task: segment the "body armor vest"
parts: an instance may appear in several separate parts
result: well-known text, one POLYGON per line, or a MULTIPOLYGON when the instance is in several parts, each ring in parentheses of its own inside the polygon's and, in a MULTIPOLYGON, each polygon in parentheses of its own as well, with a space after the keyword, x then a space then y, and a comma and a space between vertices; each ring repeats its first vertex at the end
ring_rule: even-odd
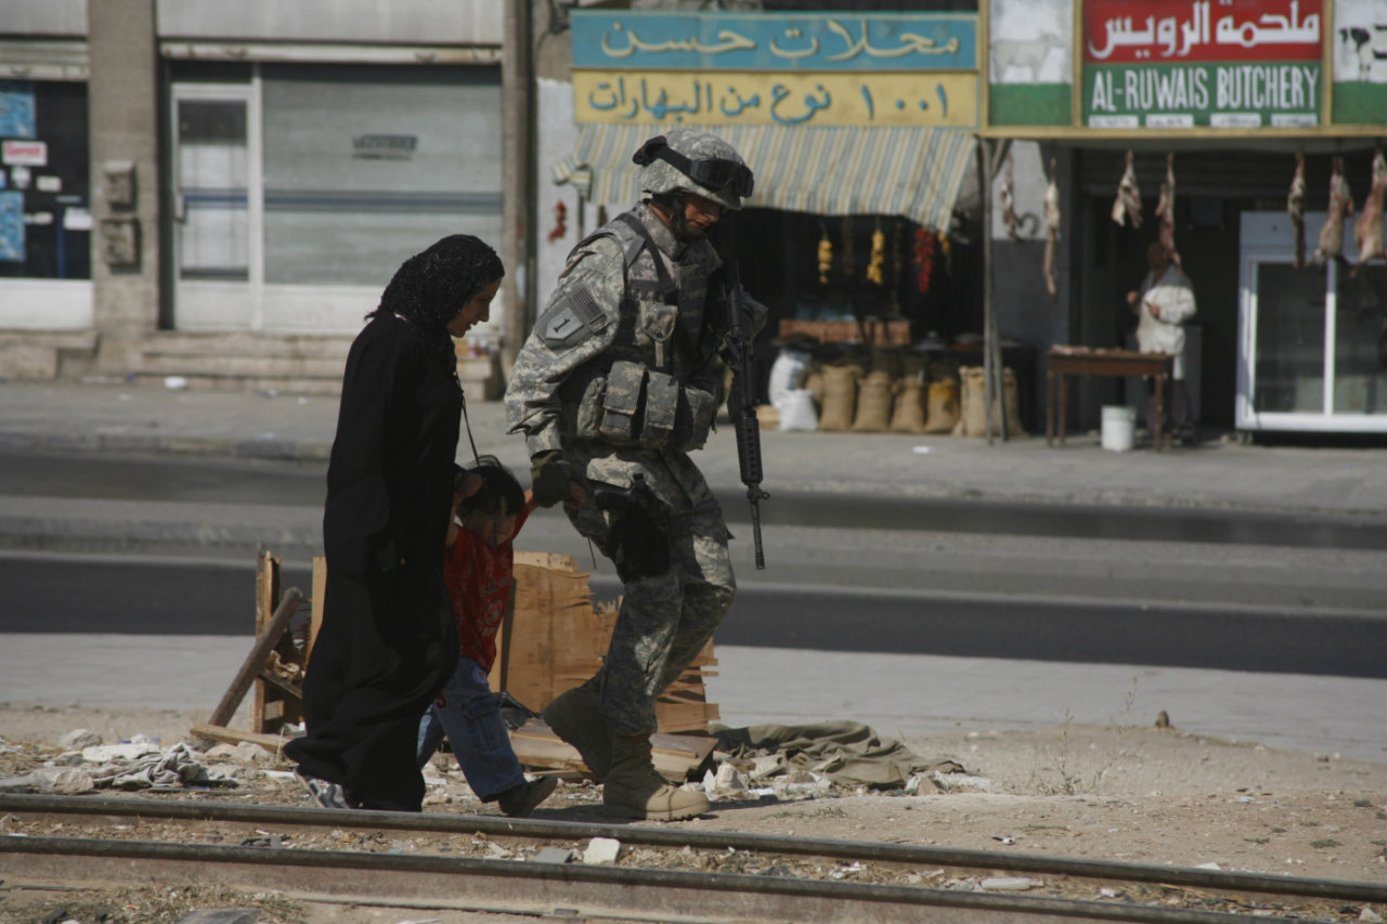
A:
POLYGON ((610 237, 621 247, 623 281, 617 328, 612 342, 602 355, 585 364, 565 383, 575 412, 572 431, 581 438, 602 440, 614 444, 687 450, 703 446, 721 395, 690 385, 690 380, 716 356, 716 336, 705 322, 710 273, 717 265, 710 245, 692 245, 672 269, 636 213, 627 211, 580 242, 574 252, 601 237, 610 237))

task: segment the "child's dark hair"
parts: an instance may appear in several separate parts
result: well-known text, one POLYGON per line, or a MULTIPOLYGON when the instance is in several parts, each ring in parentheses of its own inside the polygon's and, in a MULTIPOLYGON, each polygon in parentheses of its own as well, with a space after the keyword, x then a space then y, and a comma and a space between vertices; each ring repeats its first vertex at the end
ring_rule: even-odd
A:
POLYGON ((454 489, 459 492, 463 490, 466 477, 470 474, 476 474, 482 477, 484 483, 477 493, 463 500, 462 513, 484 512, 495 515, 504 511, 511 514, 519 514, 525 505, 524 489, 511 471, 493 455, 482 455, 475 462, 456 470, 454 489))

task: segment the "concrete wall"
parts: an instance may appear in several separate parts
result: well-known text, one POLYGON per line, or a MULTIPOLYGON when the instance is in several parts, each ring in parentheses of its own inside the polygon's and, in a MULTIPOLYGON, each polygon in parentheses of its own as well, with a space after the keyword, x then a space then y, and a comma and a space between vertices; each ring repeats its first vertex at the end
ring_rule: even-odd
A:
POLYGON ((124 374, 138 368, 143 340, 156 328, 159 299, 160 239, 157 57, 154 22, 156 0, 90 0, 88 15, 90 25, 89 52, 90 61, 89 108, 92 208, 97 230, 92 235, 92 280, 94 288, 94 325, 99 338, 95 370, 105 374, 124 374), (138 258, 132 266, 112 266, 106 257, 107 235, 101 223, 111 220, 135 222, 138 238, 138 258), (106 193, 104 165, 122 160, 134 165, 134 202, 126 207, 112 202, 106 193))
POLYGON ((87 33, 87 0, 4 0, 0 5, 0 35, 15 35, 29 37, 80 37, 87 33))
POLYGON ((157 12, 158 35, 163 38, 292 42, 333 42, 500 45, 502 41, 504 0, 291 0, 159 0, 157 12))

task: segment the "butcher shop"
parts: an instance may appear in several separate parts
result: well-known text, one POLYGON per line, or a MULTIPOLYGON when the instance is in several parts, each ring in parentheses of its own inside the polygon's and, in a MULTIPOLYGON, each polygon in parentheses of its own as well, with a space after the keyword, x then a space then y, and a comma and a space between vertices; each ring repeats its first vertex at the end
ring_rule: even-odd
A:
MULTIPOLYGON (((1055 350, 1151 352, 1140 341, 1150 253, 1161 251, 1185 278, 1192 299, 1180 324, 1182 377, 1193 423, 1204 436, 1235 431, 1245 439, 1301 434, 1387 433, 1387 259, 1384 255, 1382 205, 1386 191, 1387 11, 1375 0, 1081 0, 995 0, 983 8, 987 50, 983 138, 991 153, 991 258, 1011 268, 995 280, 999 334, 1055 350)), ((1109 406, 1143 403, 1141 380, 1108 374, 1079 378, 1067 395, 1070 426, 1097 426, 1109 406)))

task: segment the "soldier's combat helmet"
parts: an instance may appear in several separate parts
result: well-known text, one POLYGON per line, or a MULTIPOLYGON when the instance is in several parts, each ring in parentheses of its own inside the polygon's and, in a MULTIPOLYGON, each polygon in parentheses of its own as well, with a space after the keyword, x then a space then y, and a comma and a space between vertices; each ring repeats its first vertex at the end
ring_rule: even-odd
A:
POLYGON ((741 210, 743 198, 753 193, 753 173, 731 145, 713 134, 688 128, 676 128, 667 133, 649 138, 633 156, 633 162, 642 167, 640 179, 643 192, 656 197, 684 192, 705 197, 730 210, 741 210))

